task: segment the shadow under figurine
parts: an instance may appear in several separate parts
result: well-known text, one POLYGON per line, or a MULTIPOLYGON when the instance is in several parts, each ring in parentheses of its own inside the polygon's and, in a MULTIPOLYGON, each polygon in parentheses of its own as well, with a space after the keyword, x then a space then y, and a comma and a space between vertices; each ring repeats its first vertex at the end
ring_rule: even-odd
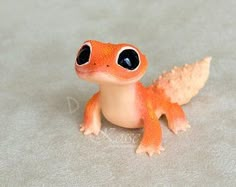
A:
POLYGON ((186 64, 182 67, 175 67, 169 72, 163 74, 151 85, 147 87, 143 86, 139 80, 143 77, 148 65, 146 57, 135 46, 128 44, 116 44, 104 43, 92 40, 87 40, 80 48, 76 58, 75 69, 78 76, 85 80, 99 84, 99 91, 93 95, 91 99, 87 102, 84 115, 84 120, 79 131, 83 131, 85 135, 92 134, 98 135, 101 127, 101 112, 107 120, 116 125, 127 128, 144 128, 143 137, 136 151, 137 153, 146 152, 150 157, 154 153, 159 153, 164 150, 162 146, 162 132, 159 121, 161 115, 165 114, 168 122, 168 128, 176 134, 179 131, 185 131, 190 127, 183 110, 180 106, 189 102, 191 98, 197 94, 199 90, 203 87, 208 78, 211 57, 207 57, 200 61, 190 65, 186 64))

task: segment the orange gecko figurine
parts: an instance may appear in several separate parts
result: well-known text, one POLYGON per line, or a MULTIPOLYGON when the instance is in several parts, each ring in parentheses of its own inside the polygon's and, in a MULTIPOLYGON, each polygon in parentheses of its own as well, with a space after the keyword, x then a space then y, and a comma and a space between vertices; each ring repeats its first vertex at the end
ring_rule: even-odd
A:
POLYGON ((123 43, 119 44, 104 43, 93 40, 87 40, 81 47, 78 52, 75 64, 75 69, 78 76, 82 79, 99 84, 99 91, 93 95, 87 103, 85 108, 84 119, 80 129, 85 135, 92 134, 98 135, 101 128, 101 112, 107 120, 116 125, 127 128, 144 128, 143 137, 135 153, 147 152, 150 157, 155 153, 159 153, 164 150, 162 146, 162 132, 159 121, 161 115, 165 114, 168 122, 168 128, 175 133, 183 131, 190 127, 183 110, 180 106, 189 102, 192 97, 196 95, 208 79, 211 57, 207 57, 202 60, 192 64, 181 67, 176 67, 169 72, 163 74, 151 85, 146 87, 139 81, 146 71, 148 64, 146 57, 139 49, 132 45, 123 43))

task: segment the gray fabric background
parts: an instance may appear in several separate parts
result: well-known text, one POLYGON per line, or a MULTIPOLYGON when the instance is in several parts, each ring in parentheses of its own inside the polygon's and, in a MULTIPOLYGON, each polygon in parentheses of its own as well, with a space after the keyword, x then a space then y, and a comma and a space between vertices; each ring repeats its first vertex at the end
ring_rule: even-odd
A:
POLYGON ((209 0, 141 1, 104 1, 70 0, 26 1, 0 0, 0 158, 0 186, 116 186, 123 185, 146 186, 223 186, 236 186, 236 132, 235 128, 236 112, 236 77, 235 73, 236 63, 236 0, 209 0), (116 127, 104 120, 102 130, 98 137, 85 137, 78 130, 78 125, 82 120, 83 109, 86 101, 97 90, 97 86, 78 79, 74 71, 74 61, 77 50, 83 41, 89 39, 94 39, 113 43, 127 42, 138 46, 149 59, 149 68, 142 82, 147 85, 160 75, 163 70, 168 70, 175 65, 179 66, 185 63, 190 63, 209 55, 213 56, 210 78, 205 87, 184 109, 192 128, 185 133, 180 133, 177 137, 167 129, 165 120, 161 121, 164 134, 164 146, 167 150, 159 156, 155 155, 150 158, 145 155, 136 155, 135 151, 141 135, 142 130, 129 130, 116 127))

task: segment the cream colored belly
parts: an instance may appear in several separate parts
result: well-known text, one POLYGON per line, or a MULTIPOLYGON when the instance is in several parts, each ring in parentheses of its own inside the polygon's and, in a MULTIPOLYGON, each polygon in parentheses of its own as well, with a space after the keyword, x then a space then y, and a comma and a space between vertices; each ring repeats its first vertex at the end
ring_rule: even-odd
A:
POLYGON ((112 103, 107 103, 102 105, 102 112, 105 118, 112 123, 119 126, 127 128, 139 128, 141 127, 140 120, 138 113, 135 108, 134 105, 130 106, 132 105, 126 106, 128 105, 121 105, 120 103, 114 102, 112 103))
POLYGON ((108 95, 107 93, 109 92, 102 92, 106 90, 100 90, 102 91, 100 99, 100 103, 102 112, 105 118, 112 123, 119 126, 127 128, 141 128, 140 117, 137 107, 136 102, 135 92, 134 88, 125 89, 123 93, 121 88, 117 89, 113 88, 109 90, 110 90, 108 95))

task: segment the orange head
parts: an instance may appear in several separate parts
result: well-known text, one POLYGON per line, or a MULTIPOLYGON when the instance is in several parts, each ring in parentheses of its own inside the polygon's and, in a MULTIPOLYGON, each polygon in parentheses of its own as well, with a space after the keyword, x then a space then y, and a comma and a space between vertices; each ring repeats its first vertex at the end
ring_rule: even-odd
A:
POLYGON ((137 82, 144 74, 147 68, 147 62, 146 58, 137 48, 132 45, 128 44, 116 44, 104 43, 92 40, 87 40, 80 48, 76 60, 75 65, 75 69, 78 76, 83 79, 101 84, 105 83, 120 84, 127 84, 137 82))

